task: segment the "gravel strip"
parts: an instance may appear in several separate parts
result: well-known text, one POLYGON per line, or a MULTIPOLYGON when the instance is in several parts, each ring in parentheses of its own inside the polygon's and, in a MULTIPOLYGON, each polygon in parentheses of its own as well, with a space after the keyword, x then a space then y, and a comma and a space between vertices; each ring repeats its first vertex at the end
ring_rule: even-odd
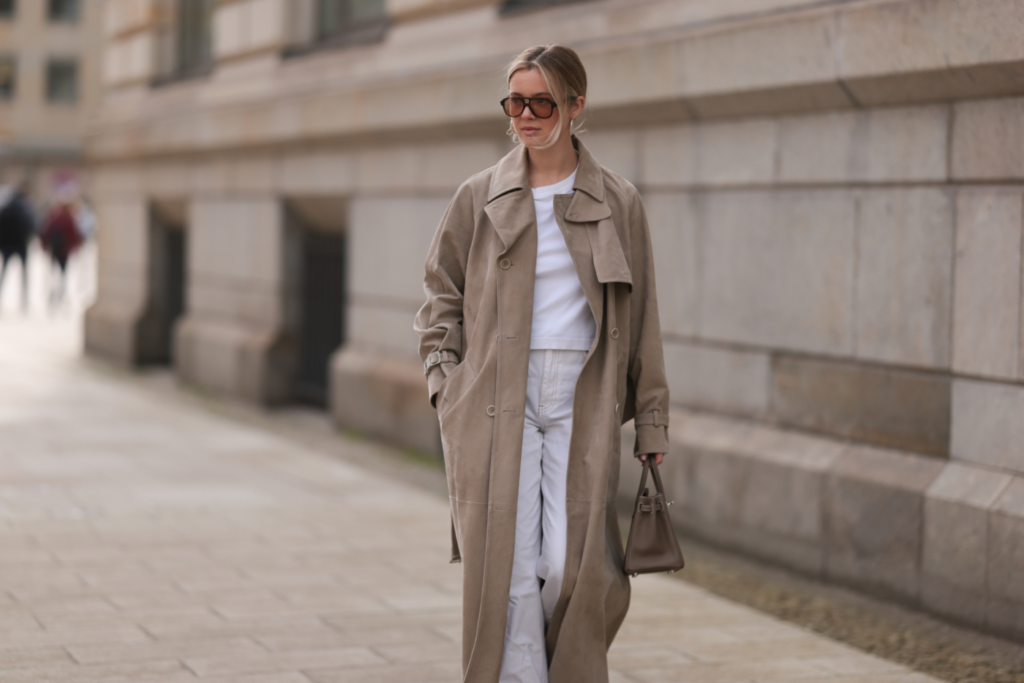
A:
POLYGON ((1024 683, 1024 645, 954 626, 925 614, 832 585, 828 585, 716 549, 693 539, 680 538, 687 564, 675 577, 737 602, 749 606, 879 657, 904 665, 940 679, 956 683, 1024 683))

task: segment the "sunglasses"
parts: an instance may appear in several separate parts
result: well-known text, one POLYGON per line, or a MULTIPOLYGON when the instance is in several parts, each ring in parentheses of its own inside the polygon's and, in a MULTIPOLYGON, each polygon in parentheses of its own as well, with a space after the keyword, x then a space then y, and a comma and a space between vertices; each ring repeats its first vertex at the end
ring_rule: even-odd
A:
POLYGON ((523 114, 526 107, 529 107, 534 116, 541 119, 546 119, 552 116, 557 103, 547 98, 530 98, 529 97, 507 97, 500 101, 505 115, 512 117, 517 117, 523 114))

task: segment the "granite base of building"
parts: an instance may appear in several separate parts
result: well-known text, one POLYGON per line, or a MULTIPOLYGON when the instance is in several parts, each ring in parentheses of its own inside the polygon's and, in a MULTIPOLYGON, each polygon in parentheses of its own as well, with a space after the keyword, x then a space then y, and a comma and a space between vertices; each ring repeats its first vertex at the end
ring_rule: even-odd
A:
MULTIPOLYGON (((949 620, 1017 640, 1024 640, 1024 477, 991 468, 786 431, 754 422, 681 411, 673 415, 670 431, 672 450, 661 470, 676 527, 685 534, 828 581, 849 586, 937 614, 949 620)), ((632 457, 632 433, 625 433, 619 503, 629 510, 636 494, 640 470, 632 457)))
POLYGON ((292 340, 278 329, 187 317, 176 325, 174 363, 177 376, 184 382, 218 393, 232 396, 263 405, 274 405, 290 401, 292 397, 294 354, 292 340))
POLYGON ((137 313, 133 308, 105 305, 101 302, 90 307, 85 313, 85 331, 84 336, 85 350, 88 355, 98 357, 124 365, 134 365, 138 363, 137 313))
POLYGON ((151 307, 127 302, 114 302, 101 300, 86 310, 84 339, 86 353, 125 366, 136 366, 154 363, 166 362, 169 358, 169 348, 160 331, 160 323, 151 307))
POLYGON ((386 357, 352 348, 341 348, 332 358, 330 373, 330 411, 335 424, 343 429, 352 429, 397 445, 440 457, 442 453, 437 413, 427 400, 427 384, 420 363, 386 357))

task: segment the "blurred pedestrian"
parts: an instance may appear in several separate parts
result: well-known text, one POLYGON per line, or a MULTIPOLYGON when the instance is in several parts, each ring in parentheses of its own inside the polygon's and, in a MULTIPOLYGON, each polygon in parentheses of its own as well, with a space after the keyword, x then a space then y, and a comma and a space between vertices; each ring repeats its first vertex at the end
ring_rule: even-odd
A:
POLYGON ((43 246, 57 265, 60 272, 57 287, 51 287, 50 298, 51 307, 62 303, 66 291, 67 265, 70 257, 82 242, 82 235, 74 213, 74 207, 70 198, 66 196, 60 196, 46 218, 40 237, 43 246))
POLYGON ((472 177, 460 187, 442 219, 426 257, 425 302, 415 320, 431 399, 438 411, 452 507, 453 560, 463 559, 463 670, 466 683, 608 683, 607 650, 627 613, 630 591, 614 500, 618 482, 621 423, 634 418, 637 435, 635 454, 660 463, 667 448, 668 395, 654 281, 652 248, 643 203, 633 185, 601 166, 575 134, 587 91, 586 72, 575 51, 561 46, 538 46, 520 53, 507 70, 508 95, 501 103, 518 147, 491 168, 472 177))
POLYGON ((27 185, 23 183, 17 186, 10 195, 7 202, 0 211, 0 254, 2 261, 0 268, 0 290, 11 258, 16 256, 21 260, 22 278, 22 308, 28 310, 28 248, 36 229, 35 216, 29 201, 29 193, 27 185))
POLYGON ((82 242, 88 241, 95 233, 97 219, 95 214, 84 195, 79 194, 73 204, 73 215, 75 219, 82 242))

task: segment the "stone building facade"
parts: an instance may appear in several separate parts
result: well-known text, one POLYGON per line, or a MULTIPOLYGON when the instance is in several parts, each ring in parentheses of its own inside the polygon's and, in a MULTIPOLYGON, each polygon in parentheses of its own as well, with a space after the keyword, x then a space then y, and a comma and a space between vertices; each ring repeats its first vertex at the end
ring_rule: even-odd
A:
MULTIPOLYGON (((185 382, 266 404, 303 399, 326 402, 338 424, 428 451, 440 447, 410 321, 422 301, 422 260, 440 216, 458 184, 511 149, 499 107, 503 65, 525 45, 559 41, 579 50, 590 75, 588 144, 602 162, 641 189, 651 224, 674 413, 667 476, 680 529, 828 580, 853 585, 995 632, 1024 637, 1024 263, 1024 0, 599 0, 567 3, 536 0, 106 0, 103 106, 88 139, 102 229, 99 298, 87 317, 87 350, 125 363, 170 362, 185 382)), ((624 459, 623 497, 634 494, 636 464, 624 459)))
POLYGON ((99 78, 100 20, 102 4, 93 0, 0 0, 0 186, 26 182, 32 187, 34 198, 46 200, 54 186, 72 180, 80 181, 82 137, 90 114, 94 111, 100 97, 99 78))

